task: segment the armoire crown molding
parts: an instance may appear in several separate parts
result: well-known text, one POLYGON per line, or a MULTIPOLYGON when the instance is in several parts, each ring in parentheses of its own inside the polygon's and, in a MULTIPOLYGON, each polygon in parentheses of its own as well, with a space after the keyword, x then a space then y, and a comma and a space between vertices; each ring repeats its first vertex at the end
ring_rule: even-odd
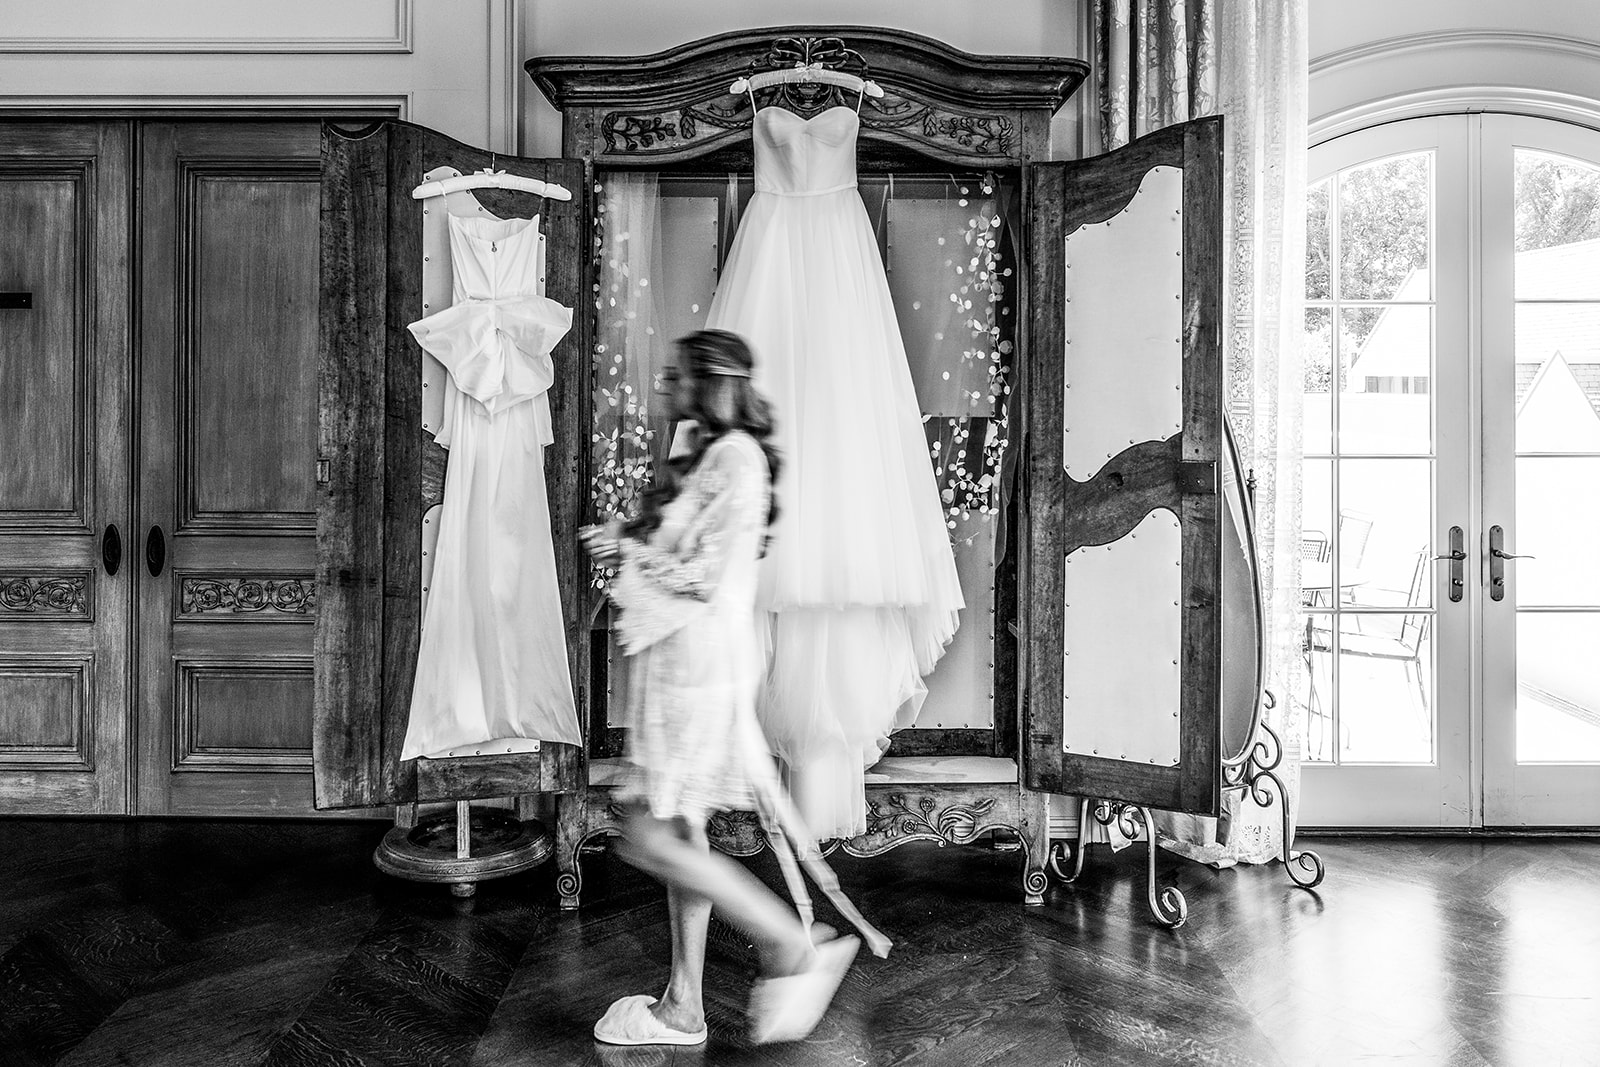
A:
POLYGON ((871 77, 915 92, 920 96, 950 104, 1058 109, 1088 74, 1089 66, 1079 60, 1031 56, 998 56, 967 53, 933 38, 897 29, 862 26, 772 26, 733 31, 647 55, 629 56, 539 56, 524 64, 529 76, 556 108, 621 104, 639 108, 693 104, 725 94, 729 82, 766 57, 776 40, 787 38, 840 38, 868 62, 871 77))

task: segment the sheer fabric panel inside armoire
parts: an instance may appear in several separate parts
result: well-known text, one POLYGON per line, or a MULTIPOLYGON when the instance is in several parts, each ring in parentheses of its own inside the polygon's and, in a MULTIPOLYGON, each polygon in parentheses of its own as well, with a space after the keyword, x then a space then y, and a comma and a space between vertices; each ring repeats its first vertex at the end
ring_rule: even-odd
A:
MULTIPOLYGON (((895 735, 890 754, 945 753, 991 754, 996 751, 994 661, 996 563, 999 559, 1014 376, 1017 179, 992 172, 898 173, 862 175, 859 188, 883 257, 967 606, 955 639, 928 680, 929 694, 913 727, 895 735)), ((597 256, 594 362, 593 500, 595 516, 631 514, 670 447, 673 429, 656 389, 674 340, 704 326, 722 263, 753 189, 749 171, 713 174, 617 170, 597 176, 594 248, 597 256)), ((595 657, 605 663, 604 718, 591 733, 595 754, 617 754, 627 678, 621 654, 602 629, 596 629, 595 657)), ((610 573, 598 568, 592 572, 592 612, 600 619, 610 573)))

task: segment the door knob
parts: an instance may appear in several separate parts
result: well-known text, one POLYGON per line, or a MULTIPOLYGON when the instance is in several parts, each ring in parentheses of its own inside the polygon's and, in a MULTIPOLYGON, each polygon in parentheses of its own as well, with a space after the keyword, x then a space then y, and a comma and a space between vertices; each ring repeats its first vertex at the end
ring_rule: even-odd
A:
POLYGON ((1450 550, 1447 554, 1435 555, 1433 560, 1450 560, 1450 586, 1448 596, 1452 602, 1462 601, 1464 590, 1464 563, 1467 557, 1464 548, 1464 532, 1461 526, 1452 526, 1449 531, 1450 550))
POLYGON ((153 525, 148 534, 145 547, 145 555, 148 571, 151 577, 159 577, 164 568, 166 557, 166 547, 164 533, 159 525, 153 525))
POLYGON ((1522 555, 1507 553, 1504 549, 1504 531, 1501 526, 1495 525, 1490 528, 1489 539, 1490 596, 1493 601, 1502 601, 1505 593, 1505 584, 1504 561, 1511 559, 1536 558, 1531 555, 1522 555))
POLYGON ((115 576, 120 567, 122 555, 122 543, 119 530, 114 524, 108 524, 103 532, 102 539, 102 562, 107 576, 115 576))

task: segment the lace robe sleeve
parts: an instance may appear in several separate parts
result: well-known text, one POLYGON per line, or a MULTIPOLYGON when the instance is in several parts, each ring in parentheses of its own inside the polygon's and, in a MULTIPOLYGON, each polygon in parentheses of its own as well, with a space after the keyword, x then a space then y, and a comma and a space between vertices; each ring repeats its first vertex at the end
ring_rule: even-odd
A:
POLYGON ((681 497, 670 506, 692 508, 692 513, 675 537, 659 531, 646 542, 624 537, 621 547, 622 563, 610 594, 621 610, 617 630, 624 652, 631 654, 656 643, 685 626, 701 613, 715 594, 727 565, 729 550, 752 543, 745 534, 764 525, 765 472, 759 450, 727 441, 714 444, 688 478, 681 497))

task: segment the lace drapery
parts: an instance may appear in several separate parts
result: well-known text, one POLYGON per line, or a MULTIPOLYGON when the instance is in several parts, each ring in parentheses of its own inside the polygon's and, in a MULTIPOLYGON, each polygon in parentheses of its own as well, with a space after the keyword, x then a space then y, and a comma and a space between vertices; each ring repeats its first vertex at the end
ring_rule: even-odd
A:
MULTIPOLYGON (((1257 530, 1266 607, 1267 683, 1278 698, 1270 723, 1285 741, 1285 761, 1280 769, 1293 799, 1298 795, 1301 716, 1293 701, 1300 670, 1298 530, 1301 510, 1302 310, 1307 134, 1307 16, 1305 0, 1095 0, 1095 34, 1102 145, 1108 151, 1161 126, 1216 112, 1224 116, 1227 205, 1224 228, 1227 397, 1247 467, 1255 473, 1257 530)), ((1268 861, 1280 855, 1280 812, 1231 799, 1222 821, 1167 815, 1160 820, 1168 848, 1217 865, 1268 861)))

